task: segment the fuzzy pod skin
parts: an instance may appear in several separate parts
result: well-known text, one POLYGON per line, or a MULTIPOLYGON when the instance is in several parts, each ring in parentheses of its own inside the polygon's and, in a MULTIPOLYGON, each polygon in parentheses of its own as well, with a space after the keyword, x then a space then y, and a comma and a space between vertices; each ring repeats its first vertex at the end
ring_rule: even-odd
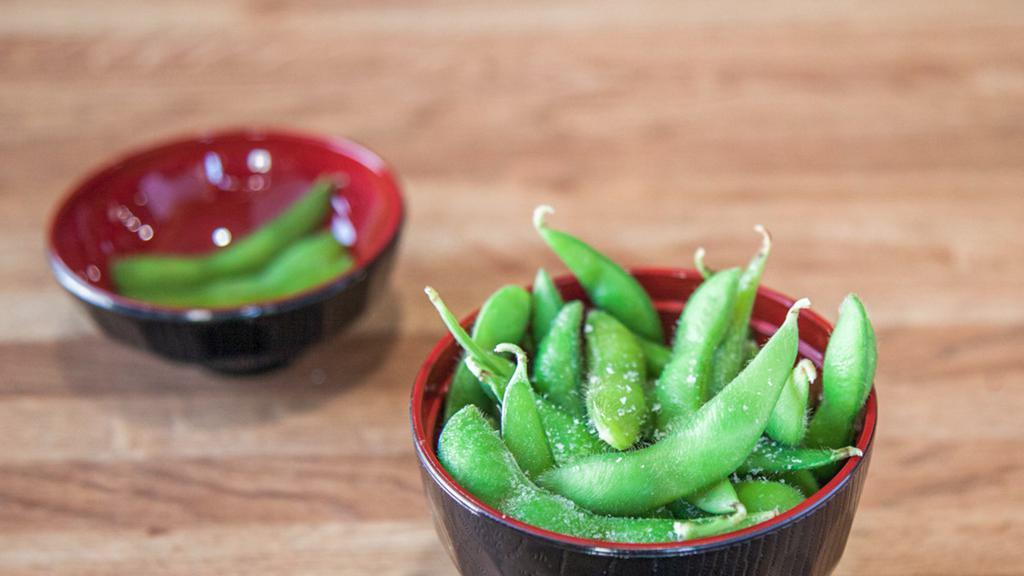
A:
POLYGON ((550 401, 542 397, 537 397, 537 410, 542 422, 557 467, 562 466, 586 457, 608 452, 611 448, 598 437, 596 431, 589 426, 585 415, 575 415, 565 411, 550 401))
POLYGON ((544 338, 564 304, 563 298, 550 276, 545 269, 539 267, 532 286, 531 297, 531 332, 534 344, 539 344, 544 338))
POLYGON ((293 243, 323 224, 330 209, 330 199, 336 189, 335 182, 321 178, 309 190, 280 214, 251 233, 237 240, 227 247, 197 256, 144 254, 119 258, 111 262, 111 273, 114 284, 119 292, 126 295, 141 294, 157 295, 195 289, 215 279, 249 274, 264 267, 293 243))
POLYGON ((814 475, 810 470, 796 470, 794 471, 784 472, 776 474, 769 474, 765 476, 780 481, 796 488, 806 497, 810 497, 820 489, 820 485, 814 475))
POLYGON ((586 412, 581 389, 583 363, 581 337, 580 333, 584 314, 583 304, 579 300, 565 304, 555 317, 549 330, 539 344, 534 364, 534 381, 538 391, 551 401, 570 413, 581 416, 586 412))
POLYGON ((438 457, 442 464, 457 482, 485 503, 512 517, 545 529, 572 536, 594 538, 614 542, 665 542, 686 540, 727 531, 746 519, 746 512, 726 517, 712 517, 690 521, 656 518, 627 518, 602 516, 586 511, 567 499, 538 488, 526 477, 502 440, 475 406, 466 406, 454 415, 442 429, 438 446, 438 457))
POLYGON ((128 291, 125 295, 163 306, 197 308, 217 308, 241 306, 293 295, 323 283, 342 274, 353 266, 354 261, 343 246, 338 243, 330 231, 326 230, 298 240, 269 262, 265 268, 254 273, 215 279, 197 286, 175 290, 163 290, 152 293, 141 291, 128 291))
POLYGON ((859 457, 863 455, 862 451, 854 446, 850 446, 834 449, 824 449, 803 448, 787 446, 763 437, 756 445, 751 453, 737 471, 741 474, 779 473, 820 468, 843 461, 851 457, 859 457))
POLYGON ((599 308, 608 312, 639 335, 655 342, 662 342, 664 338, 660 318, 650 297, 635 278, 608 257, 572 235, 549 228, 545 222, 545 216, 554 210, 548 206, 539 206, 534 213, 534 226, 547 244, 563 262, 577 279, 593 303, 599 308))
POLYGON ((750 513, 770 512, 783 513, 800 504, 804 499, 804 495, 797 489, 784 483, 765 480, 749 480, 736 483, 735 489, 739 499, 750 513))
POLYGON ((739 508, 740 502, 735 489, 731 481, 724 479, 692 495, 684 497, 686 501, 706 513, 716 515, 733 513, 739 508))
POLYGON ((849 444, 853 437, 855 420, 869 394, 874 378, 877 359, 877 350, 874 332, 864 306, 855 294, 849 294, 841 304, 838 319, 827 346, 823 361, 821 401, 811 420, 807 434, 806 445, 811 447, 838 448, 849 444))
POLYGON ((656 343, 641 337, 637 335, 637 340, 643 350, 649 378, 656 378, 660 377, 665 367, 670 361, 672 357, 672 352, 670 348, 660 343, 656 343))
POLYGON ((797 319, 799 311, 810 304, 805 298, 792 305, 783 323, 753 361, 717 396, 702 407, 696 414, 653 445, 624 453, 595 455, 545 473, 538 478, 541 485, 595 512, 620 515, 642 514, 692 493, 729 475, 745 461, 761 436, 783 386, 790 373, 796 357, 798 341, 797 319))
POLYGON ((642 350, 632 332, 610 314, 597 310, 592 310, 588 313, 584 329, 584 337, 586 341, 587 367, 586 405, 587 413, 600 438, 612 447, 621 450, 627 449, 638 441, 649 414, 645 393, 646 366, 642 350))
POLYGON ((494 351, 498 353, 513 353, 516 358, 516 368, 505 390, 501 407, 501 435, 507 446, 522 470, 530 477, 534 477, 554 466, 554 461, 536 404, 537 398, 533 391, 528 376, 526 355, 520 347, 510 344, 499 344, 494 351))
POLYGON ((763 236, 761 247, 751 259, 739 280, 735 302, 727 332, 721 343, 715 351, 709 383, 709 393, 715 395, 739 373, 748 357, 746 344, 749 333, 749 325, 758 288, 771 248, 771 236, 763 226, 757 225, 754 230, 763 236))
POLYGON ((512 376, 515 367, 510 361, 492 352, 491 348, 504 341, 518 342, 518 338, 505 340, 506 336, 522 335, 529 312, 529 297, 521 287, 507 286, 495 292, 481 309, 474 324, 473 332, 480 340, 470 336, 433 288, 426 287, 425 292, 449 331, 468 357, 475 359, 482 370, 494 375, 486 389, 490 391, 490 397, 481 382, 470 370, 464 359, 459 365, 452 379, 445 402, 444 421, 467 404, 473 404, 489 415, 497 415, 494 399, 504 397, 504 386, 512 376))
POLYGON ((671 359, 656 382, 655 393, 660 408, 656 413, 658 430, 666 431, 674 421, 691 418, 707 400, 707 382, 715 349, 725 334, 728 327, 740 273, 738 269, 733 268, 716 274, 703 282, 689 298, 680 317, 673 343, 671 359))
POLYGON ((817 371, 813 363, 808 359, 802 359, 794 369, 781 394, 766 428, 766 435, 774 440, 786 445, 795 446, 799 445, 805 436, 807 425, 807 413, 809 398, 810 384, 814 382, 817 376, 817 371))

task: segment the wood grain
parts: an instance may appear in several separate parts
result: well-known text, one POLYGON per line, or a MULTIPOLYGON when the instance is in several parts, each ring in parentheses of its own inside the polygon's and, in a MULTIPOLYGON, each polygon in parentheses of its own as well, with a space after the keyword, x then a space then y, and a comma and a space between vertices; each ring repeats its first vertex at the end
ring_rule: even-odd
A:
POLYGON ((529 228, 530 210, 542 201, 559 208, 552 222, 588 237, 623 263, 686 265, 695 247, 705 245, 712 264, 742 262, 757 242, 749 227, 763 222, 777 238, 765 283, 793 295, 808 295, 830 319, 846 291, 859 292, 878 326, 881 421, 875 460, 839 575, 1024 575, 1024 423, 1024 232, 1024 5, 1019 2, 697 2, 595 3, 576 0, 480 3, 467 0, 293 3, 274 0, 143 2, 120 0, 3 0, 0 7, 0 453, 0 573, 7 575, 120 574, 371 574, 407 576, 453 574, 423 502, 407 424, 407 394, 419 361, 443 330, 419 290, 433 283, 459 311, 474 307, 500 282, 528 282, 538 264, 561 270, 529 228), (92 166, 133 146, 182 132, 255 123, 350 135, 382 153, 398 168, 411 212, 387 306, 377 306, 355 327, 280 371, 253 378, 224 378, 190 367, 168 364, 102 338, 51 279, 42 258, 45 223, 63 191, 92 166))

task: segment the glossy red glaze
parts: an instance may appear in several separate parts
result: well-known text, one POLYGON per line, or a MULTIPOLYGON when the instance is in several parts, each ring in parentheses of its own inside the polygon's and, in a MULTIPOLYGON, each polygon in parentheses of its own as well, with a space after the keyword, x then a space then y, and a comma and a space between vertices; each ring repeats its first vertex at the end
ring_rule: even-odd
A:
MULTIPOLYGON (((717 536, 686 541, 649 544, 616 543, 573 537, 538 528, 507 516, 483 503, 456 483, 438 461, 435 449, 444 397, 460 352, 451 335, 445 335, 435 346, 418 373, 411 395, 411 416, 413 433, 421 461, 430 477, 437 481, 445 491, 467 508, 529 534, 579 547, 607 551, 655 552, 697 550, 766 532, 810 513, 843 484, 860 464, 861 458, 849 458, 836 475, 816 493, 794 508, 766 522, 741 530, 717 536)), ((669 337, 686 300, 701 281, 700 274, 693 270, 650 268, 639 268, 631 270, 654 301, 669 337)), ((753 313, 751 327, 755 335, 764 342, 781 325, 794 299, 767 288, 760 288, 753 313)), ((800 342, 798 355, 811 359, 819 368, 833 326, 812 310, 802 310, 799 319, 800 342)), ((877 397, 872 388, 856 440, 856 446, 866 452, 872 440, 877 420, 877 397)), ((587 300, 581 288, 572 276, 563 276, 554 280, 566 299, 587 300)), ((461 321, 469 329, 477 311, 461 321)))
MULTIPOLYGON (((147 303, 125 298, 114 293, 107 271, 113 257, 140 252, 197 253, 219 249, 213 238, 216 229, 225 229, 236 240, 283 211, 322 174, 336 175, 344 184, 334 200, 333 225, 353 232, 351 249, 358 265, 345 275, 354 275, 391 245, 402 223, 403 206, 398 187, 387 165, 376 154, 349 140, 274 130, 247 129, 219 132, 176 140, 131 153, 93 173, 72 190, 55 213, 50 229, 49 250, 55 265, 64 267, 79 284, 69 289, 87 299, 91 296, 128 308, 160 309, 147 303)), ((319 287, 284 300, 298 299, 319 287)))

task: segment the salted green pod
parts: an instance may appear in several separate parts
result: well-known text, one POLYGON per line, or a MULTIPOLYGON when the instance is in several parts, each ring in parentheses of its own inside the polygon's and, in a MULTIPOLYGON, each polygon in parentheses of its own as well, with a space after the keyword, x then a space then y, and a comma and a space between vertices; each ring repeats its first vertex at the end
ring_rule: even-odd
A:
POLYGON ((647 368, 648 376, 655 379, 659 377, 672 357, 672 352, 670 348, 660 343, 656 343, 638 336, 637 340, 643 351, 647 368))
POLYGON ((598 437, 596 431, 589 426, 585 415, 572 414, 540 396, 537 400, 537 408, 557 466, 563 466, 585 457, 610 451, 610 447, 598 437))
POLYGON ((806 432, 807 422, 807 414, 810 385, 817 378, 817 371, 813 363, 808 359, 802 359, 794 369, 781 394, 766 428, 767 436, 781 443, 793 446, 800 445, 806 432))
POLYGON ((546 334, 539 344, 534 365, 534 380, 538 391, 551 401, 573 414, 580 415, 586 413, 581 388, 583 364, 581 338, 581 328, 583 320, 583 304, 579 301, 573 301, 564 305, 555 318, 546 334))
POLYGON ((811 420, 807 433, 806 444, 811 447, 838 448, 849 444, 853 438, 855 420, 868 396, 874 378, 877 356, 874 332, 864 307, 855 294, 849 294, 840 306, 838 319, 827 346, 823 364, 821 401, 811 420))
POLYGON ((669 432, 663 439, 647 447, 622 453, 595 455, 547 472, 539 477, 539 484, 595 512, 623 515, 644 513, 688 495, 729 475, 745 461, 761 436, 783 386, 790 373, 796 357, 798 340, 797 318, 799 311, 810 304, 802 298, 790 309, 785 321, 751 363, 717 396, 704 405, 694 416, 669 432))
POLYGON ((114 284, 119 292, 125 295, 144 294, 155 295, 178 292, 184 289, 196 289, 215 279, 249 274, 264 267, 288 247, 323 224, 330 209, 330 199, 336 188, 335 182, 321 178, 308 191, 279 215, 249 234, 216 251, 198 256, 147 254, 122 257, 112 261, 110 270, 114 284))
POLYGON ((739 373, 748 357, 747 345, 750 321, 758 288, 771 248, 771 236, 763 226, 757 225, 754 229, 763 236, 761 247, 748 264, 739 280, 735 301, 728 329, 723 339, 714 354, 708 392, 712 395, 716 394, 739 373))
POLYGON ((353 261, 347 250, 336 241, 330 231, 325 230, 300 239, 283 251, 262 270, 249 274, 215 279, 192 288, 177 290, 161 290, 157 292, 130 291, 125 294, 151 303, 174 307, 209 308, 224 308, 269 301, 297 294, 338 277, 353 266, 353 261))
POLYGON ((739 508, 740 502, 732 482, 727 479, 723 479, 709 487, 683 498, 685 500, 708 514, 731 514, 739 508))
POLYGON ((554 461, 536 404, 537 398, 534 393, 528 377, 526 356, 522 349, 512 344, 499 344, 494 351, 500 353, 513 353, 516 358, 516 368, 506 388, 501 406, 501 431, 502 437, 521 469, 530 477, 534 477, 554 466, 554 461))
POLYGON ((655 518, 628 518, 601 516, 587 511, 565 498, 536 487, 519 468, 513 456, 476 406, 467 406, 451 417, 442 430, 438 446, 438 457, 444 467, 458 483, 485 503, 516 519, 544 529, 571 536, 632 543, 680 541, 728 531, 747 518, 745 510, 726 517, 711 517, 689 521, 655 518))
POLYGON ((811 470, 796 470, 794 471, 784 472, 776 474, 772 474, 766 475, 771 478, 785 483, 798 489, 803 493, 805 497, 809 497, 819 490, 820 486, 811 470))
POLYGON ((564 302, 558 289, 545 269, 541 268, 537 272, 532 286, 531 299, 532 303, 531 312, 531 331, 534 344, 539 344, 547 333, 564 304, 564 302))
POLYGON ((566 233, 549 228, 545 222, 545 216, 554 210, 549 206, 539 206, 534 213, 534 225, 541 237, 571 271, 596 306, 606 311, 639 335, 655 342, 664 341, 660 319, 649 296, 636 279, 608 257, 582 241, 566 233))
POLYGON ((736 483, 735 490, 740 500, 750 513, 774 511, 778 513, 783 513, 800 504, 804 499, 803 494, 795 488, 784 483, 765 480, 750 480, 736 483))
POLYGON ((849 446, 835 449, 825 448, 816 449, 812 448, 802 448, 783 445, 767 438, 762 438, 736 472, 743 474, 783 473, 798 470, 816 469, 843 461, 851 457, 859 457, 864 454, 861 450, 853 446, 849 446))
POLYGON ((588 313, 584 330, 587 358, 587 375, 586 406, 587 412, 601 439, 614 448, 622 450, 630 447, 640 439, 642 429, 649 415, 644 388, 646 380, 646 366, 642 350, 630 330, 612 316, 599 310, 593 310, 588 313))
POLYGON ((655 394, 660 408, 655 412, 658 429, 665 432, 674 421, 691 418, 707 400, 707 381, 714 352, 725 333, 728 326, 740 273, 738 269, 733 268, 716 274, 702 283, 689 298, 679 319, 672 349, 672 357, 655 384, 655 394))
MULTIPOLYGON (((529 297, 523 300, 525 292, 522 288, 511 286, 500 289, 492 295, 481 309, 474 326, 474 333, 479 337, 479 341, 467 333, 436 291, 430 287, 425 287, 425 292, 449 331, 468 357, 474 357, 483 370, 495 374, 494 387, 487 387, 490 397, 479 381, 462 361, 456 370, 447 394, 445 404, 445 420, 467 404, 473 404, 488 414, 496 415, 495 399, 504 396, 504 384, 508 382, 514 370, 514 364, 489 350, 501 342, 503 337, 521 335, 520 331, 525 331, 525 321, 523 317, 528 316, 529 297)), ((518 341, 517 337, 508 341, 518 341)))

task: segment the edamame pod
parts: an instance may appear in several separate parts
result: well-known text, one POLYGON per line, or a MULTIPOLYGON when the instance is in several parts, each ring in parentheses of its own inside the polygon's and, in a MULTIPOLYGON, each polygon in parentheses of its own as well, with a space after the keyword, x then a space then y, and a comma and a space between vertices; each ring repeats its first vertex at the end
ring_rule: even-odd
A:
POLYGON ((818 468, 839 462, 851 457, 859 457, 864 454, 860 449, 851 446, 835 449, 796 448, 783 445, 763 437, 758 443, 751 453, 736 472, 743 474, 778 473, 792 471, 818 468))
POLYGON ((672 355, 671 350, 666 346, 660 343, 656 343, 644 338, 637 336, 637 340, 640 346, 643 351, 647 368, 648 376, 656 379, 661 375, 666 365, 670 362, 672 355))
POLYGON ((555 318, 565 304, 550 275, 541 267, 537 272, 532 286, 531 297, 532 304, 531 309, 531 330, 534 343, 539 345, 550 328, 555 318))
POLYGON ((849 444, 852 440, 855 420, 868 396, 874 378, 877 356, 874 332, 864 307, 855 294, 849 294, 840 306, 839 317, 829 340, 823 362, 822 399, 811 420, 807 434, 806 444, 811 447, 836 448, 849 444))
POLYGON ((762 434, 782 388, 792 369, 797 353, 798 335, 797 318, 800 310, 809 306, 809 300, 801 299, 791 307, 784 322, 750 364, 717 396, 704 405, 694 416, 670 431, 667 436, 651 446, 627 452, 591 456, 566 466, 550 470, 539 477, 540 484, 592 511, 619 515, 640 514, 666 504, 720 480, 738 468, 751 452, 762 434))
POLYGON ((584 403, 581 391, 582 355, 580 335, 584 309, 581 301, 574 301, 564 305, 555 318, 546 334, 539 344, 534 367, 534 380, 539 392, 551 401, 573 414, 580 415, 585 413, 584 403))
POLYGON ((709 381, 709 391, 711 395, 717 394, 742 368, 747 357, 746 344, 749 332, 749 324, 758 288, 771 248, 771 236, 763 226, 757 225, 754 229, 762 235, 762 246, 749 262, 740 279, 728 329, 722 341, 714 353, 711 374, 709 381))
POLYGON ((783 483, 764 480, 750 480, 737 483, 735 487, 739 499, 750 513, 770 512, 783 513, 800 504, 804 499, 803 494, 795 488, 783 483))
POLYGON ((813 474, 810 470, 797 470, 793 471, 767 475, 796 488, 802 492, 806 497, 810 497, 821 488, 813 474))
POLYGON ((593 303, 598 307, 606 311, 639 335, 658 343, 664 341, 660 318, 649 296, 636 279, 613 261, 582 241, 566 233, 548 228, 544 217, 554 211, 550 206, 538 206, 534 213, 534 226, 547 244, 565 264, 580 283, 593 303))
POLYGON ((527 374, 527 359, 525 353, 516 345, 502 343, 495 348, 496 353, 513 353, 516 358, 516 367, 511 379, 506 387, 501 406, 501 434, 507 446, 522 470, 529 476, 533 477, 550 468, 555 464, 536 405, 536 399, 527 374))
POLYGON ((508 449, 475 406, 466 406, 454 415, 442 429, 438 447, 439 460, 456 481, 486 504, 512 517, 541 528, 572 536, 598 539, 614 542, 657 542, 680 541, 728 531, 746 518, 745 508, 730 516, 717 516, 688 521, 654 518, 617 518, 597 515, 581 508, 569 500, 536 487, 520 470, 508 449))
POLYGON ((732 483, 728 479, 724 479, 711 486, 683 499, 705 512, 711 514, 729 514, 735 512, 740 505, 740 501, 732 483))
POLYGON ((595 431, 589 427, 585 417, 568 413, 542 397, 538 397, 537 402, 537 409, 540 417, 557 466, 562 466, 588 456, 608 452, 610 447, 598 437, 595 431))
MULTIPOLYGON (((430 287, 425 287, 425 292, 451 334, 464 351, 467 356, 475 359, 481 368, 496 375, 494 388, 487 388, 493 398, 502 398, 504 393, 503 383, 507 383, 514 370, 514 365, 506 359, 485 348, 467 333, 436 291, 430 287)), ((445 401, 445 421, 467 404, 473 404, 488 414, 494 414, 494 403, 484 391, 480 381, 469 370, 465 362, 461 362, 452 379, 445 401)), ((499 334, 503 327, 496 326, 504 321, 504 313, 499 314, 505 305, 489 307, 485 304, 477 318, 475 325, 488 326, 486 332, 490 339, 499 334), (494 316, 484 317, 484 310, 493 310, 494 316)), ((514 300, 521 299, 514 290, 506 290, 504 288, 493 294, 489 301, 496 298, 514 300)), ((499 343, 484 342, 489 348, 499 343)))
POLYGON ((251 233, 220 249, 199 256, 143 254, 118 258, 111 263, 111 276, 119 292, 129 296, 140 293, 159 294, 197 288, 214 279, 247 274, 262 268, 294 242, 323 224, 330 208, 330 198, 336 189, 335 182, 321 178, 310 189, 283 212, 251 233))
POLYGON ((706 383, 712 357, 728 326, 740 272, 734 268, 716 274, 701 284, 689 298, 679 319, 672 349, 672 358, 656 382, 655 393, 660 409, 656 411, 657 427, 664 433, 674 421, 690 418, 707 400, 706 383))
POLYGON ((160 305, 178 307, 205 308, 225 308, 268 301, 300 293, 339 276, 352 267, 354 261, 327 229, 299 240, 287 248, 262 270, 253 274, 215 279, 197 286, 175 291, 167 290, 151 293, 143 291, 131 292, 126 295, 160 305))
POLYGON ((809 396, 809 388, 816 378, 817 371, 812 361, 806 358, 799 361, 784 387, 766 428, 767 436, 781 443, 793 446, 799 445, 805 435, 807 424, 807 411, 809 396))
POLYGON ((584 330, 587 351, 588 365, 586 400, 587 413, 597 430, 599 437, 615 449, 626 450, 640 439, 642 429, 649 415, 645 396, 646 368, 643 353, 633 334, 610 314, 597 310, 593 310, 588 313, 584 330))

